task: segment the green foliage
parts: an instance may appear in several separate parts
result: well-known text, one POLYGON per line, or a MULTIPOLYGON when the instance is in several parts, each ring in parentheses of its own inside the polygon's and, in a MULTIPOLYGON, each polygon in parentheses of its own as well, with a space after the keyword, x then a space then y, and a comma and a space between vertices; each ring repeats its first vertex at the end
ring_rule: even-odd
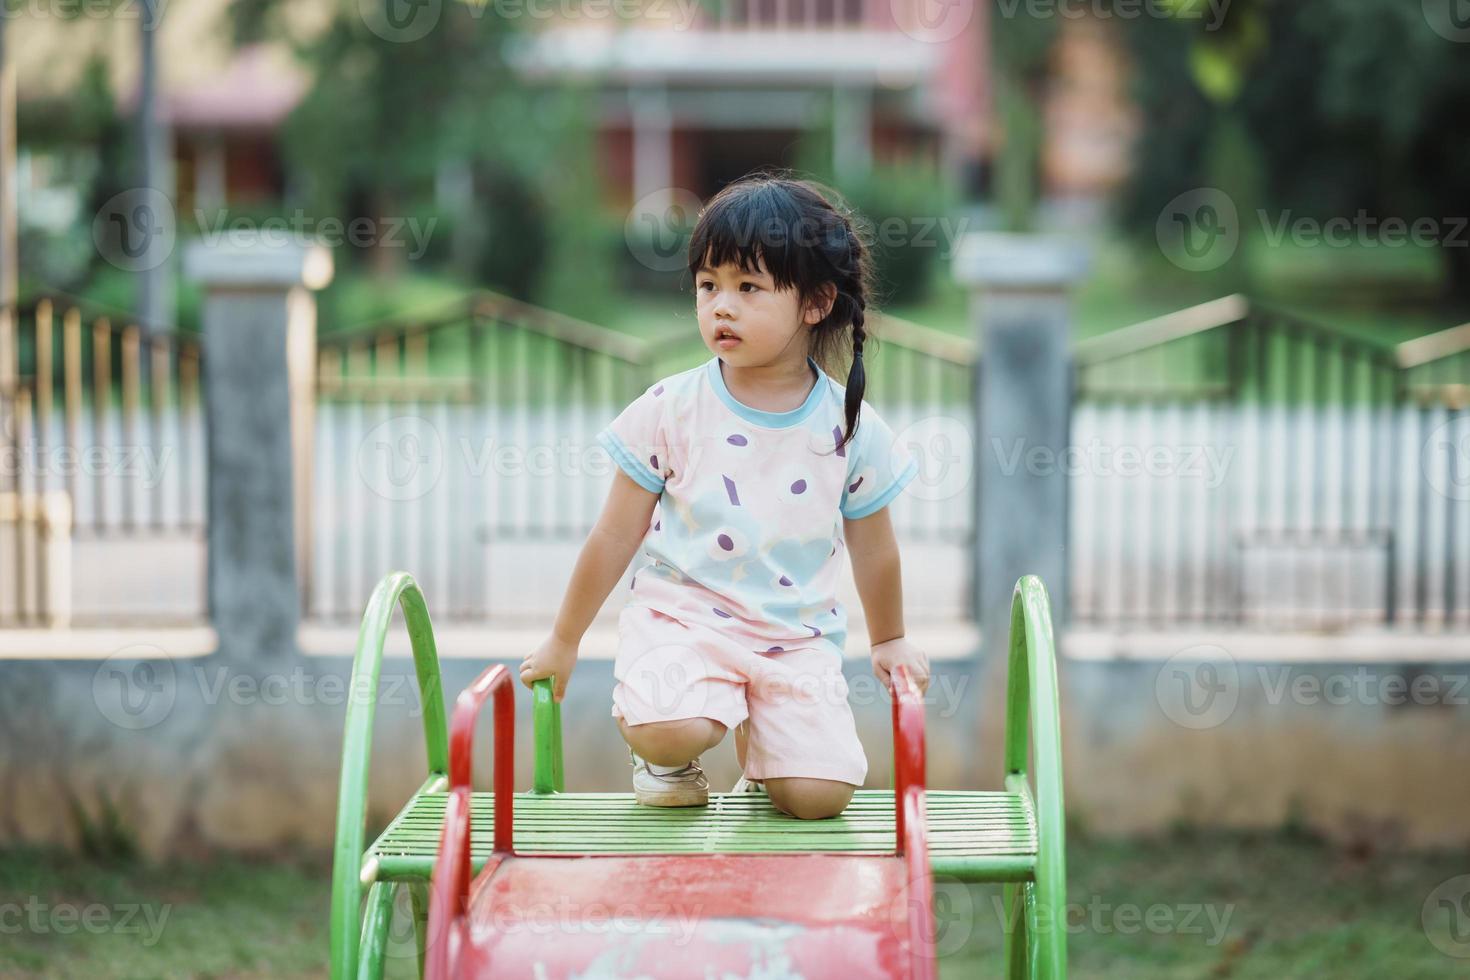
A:
POLYGON ((122 809, 103 786, 97 793, 95 817, 91 815, 78 797, 68 789, 67 794, 71 817, 78 835, 81 853, 91 859, 105 862, 134 860, 139 852, 135 831, 128 825, 122 814, 122 809))
POLYGON ((992 51, 995 63, 993 75, 997 113, 1001 122, 1001 142, 996 157, 995 190, 1008 231, 1030 231, 1040 195, 1040 162, 1043 134, 1041 122, 1051 52, 1058 32, 1056 15, 1030 16, 1027 4, 1014 5, 1007 14, 1005 5, 994 7, 992 51))
MULTIPOLYGON (((469 286, 487 287, 568 312, 589 314, 612 278, 613 257, 601 208, 589 106, 593 93, 573 86, 543 90, 522 86, 505 61, 506 46, 516 33, 510 22, 484 7, 446 2, 437 25, 424 37, 404 44, 386 41, 364 28, 355 8, 345 10, 319 40, 301 51, 317 81, 283 128, 288 163, 305 178, 305 206, 314 213, 434 221, 424 264, 451 270, 469 286), (449 168, 468 175, 470 194, 462 200, 440 198, 438 182, 449 168)), ((402 272, 402 255, 339 255, 339 265, 372 257, 374 274, 402 272)))
MULTIPOLYGON (((1178 194, 1195 187, 1220 186, 1235 198, 1243 227, 1257 224, 1257 208, 1279 217, 1351 218, 1361 212, 1379 219, 1429 217, 1448 235, 1459 216, 1470 215, 1470 129, 1463 125, 1464 106, 1470 102, 1470 73, 1464 70, 1464 48, 1431 31, 1420 4, 1388 0, 1235 0, 1215 37, 1198 20, 1142 18, 1124 32, 1136 68, 1134 94, 1143 124, 1129 183, 1118 204, 1121 221, 1141 240, 1149 240, 1162 206, 1178 194), (1233 167, 1238 186, 1226 187, 1233 167)), ((1459 293, 1459 305, 1470 303, 1470 247, 1440 247, 1444 283, 1459 293)))
POLYGON ((953 223, 959 208, 959 194, 930 167, 921 163, 876 162, 863 177, 838 180, 832 171, 833 119, 830 102, 799 140, 795 155, 797 172, 835 188, 859 215, 859 233, 872 251, 879 284, 874 306, 924 303, 951 243, 939 222, 953 223))
POLYGON ((875 306, 924 301, 949 244, 943 228, 951 225, 959 207, 952 189, 946 187, 931 167, 916 164, 882 163, 874 165, 864 177, 842 183, 839 189, 863 218, 859 232, 871 249, 879 283, 875 306))

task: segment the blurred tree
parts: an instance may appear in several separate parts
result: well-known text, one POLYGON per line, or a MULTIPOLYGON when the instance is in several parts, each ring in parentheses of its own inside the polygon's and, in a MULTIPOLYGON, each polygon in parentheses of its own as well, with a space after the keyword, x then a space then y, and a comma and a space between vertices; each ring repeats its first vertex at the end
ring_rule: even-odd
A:
MULTIPOLYGON (((391 219, 426 218, 444 207, 435 194, 446 173, 469 174, 469 198, 451 218, 470 232, 453 236, 452 266, 525 299, 572 298, 553 291, 553 269, 568 262, 582 262, 582 283, 607 275, 611 257, 587 254, 578 220, 597 225, 600 214, 556 212, 551 204, 572 196, 595 210, 596 158, 584 144, 586 121, 567 109, 587 98, 576 90, 538 90, 521 85, 506 59, 507 46, 521 29, 484 3, 454 1, 417 7, 407 26, 389 19, 394 0, 364 0, 342 6, 328 28, 295 49, 314 75, 313 86, 282 127, 283 154, 300 184, 300 205, 313 215, 366 216, 386 233, 391 219)), ((272 32, 274 0, 244 0, 235 22, 240 37, 251 38, 272 32)), ((406 262, 408 249, 373 245, 364 251, 373 274, 391 278, 406 262)))
MULTIPOLYGON (((1218 30, 1208 31, 1205 19, 1139 20, 1125 32, 1136 64, 1135 91, 1144 124, 1130 181, 1120 201, 1123 222, 1137 233, 1151 235, 1161 205, 1177 194, 1201 185, 1218 186, 1222 132, 1258 162, 1251 166, 1259 192, 1241 191, 1240 219, 1254 221, 1253 207, 1315 217, 1431 218, 1442 236, 1457 235, 1458 222, 1470 214, 1470 128, 1464 125, 1464 107, 1470 103, 1470 71, 1466 70, 1466 49, 1435 32, 1426 18, 1426 6, 1394 0, 1235 0, 1218 30)), ((1470 234, 1460 228, 1457 243, 1445 242, 1439 250, 1447 271, 1446 282, 1459 300, 1470 300, 1470 234)))
POLYGON ((1002 140, 996 155, 995 188, 1007 231, 1031 231, 1040 194, 1040 163, 1043 135, 1043 110, 1051 53, 1058 30, 1056 16, 1031 16, 1028 5, 999 3, 991 7, 991 52, 996 113, 1002 140))

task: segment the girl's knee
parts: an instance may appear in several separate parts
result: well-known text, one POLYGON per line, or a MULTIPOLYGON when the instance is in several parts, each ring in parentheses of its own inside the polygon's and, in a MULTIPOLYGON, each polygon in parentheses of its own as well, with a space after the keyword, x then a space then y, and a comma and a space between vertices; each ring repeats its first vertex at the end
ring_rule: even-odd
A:
POLYGON ((800 819, 823 819, 839 815, 850 802, 856 789, 854 785, 836 780, 802 777, 783 777, 763 780, 763 784, 772 802, 778 809, 800 819))
POLYGON ((697 717, 685 719, 629 725, 626 721, 618 719, 626 742, 647 761, 660 765, 676 765, 684 763, 717 744, 723 739, 726 729, 725 724, 709 718, 697 717))

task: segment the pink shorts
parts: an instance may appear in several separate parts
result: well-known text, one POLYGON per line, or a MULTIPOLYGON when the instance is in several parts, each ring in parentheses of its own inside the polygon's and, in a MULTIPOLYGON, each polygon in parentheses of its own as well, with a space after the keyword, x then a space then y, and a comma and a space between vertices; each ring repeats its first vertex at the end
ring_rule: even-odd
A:
POLYGON ((749 649, 741 639, 698 624, 688 624, 644 605, 626 605, 620 615, 612 715, 632 725, 707 716, 731 729, 748 720, 744 775, 753 780, 786 777, 825 778, 862 786, 867 772, 867 760, 857 734, 839 654, 825 641, 792 644, 776 654, 749 649))

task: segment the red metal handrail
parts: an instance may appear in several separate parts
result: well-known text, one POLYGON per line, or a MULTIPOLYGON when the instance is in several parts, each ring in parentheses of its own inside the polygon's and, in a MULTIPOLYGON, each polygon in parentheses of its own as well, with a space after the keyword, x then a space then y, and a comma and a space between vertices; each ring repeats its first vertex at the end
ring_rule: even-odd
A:
POLYGON ((894 734, 896 853, 906 858, 912 975, 917 980, 932 980, 935 976, 932 874, 927 853, 927 823, 925 801, 925 739, 922 694, 907 668, 901 665, 891 673, 893 691, 892 710, 894 734))
POLYGON ((471 878, 471 780, 473 736, 478 713, 493 694, 494 754, 494 821, 493 854, 485 867, 491 868, 513 853, 513 806, 514 690, 508 668, 497 664, 487 669, 457 697, 451 718, 449 791, 443 832, 433 874, 426 942, 425 975, 432 978, 448 978, 456 949, 456 925, 467 908, 471 878))

